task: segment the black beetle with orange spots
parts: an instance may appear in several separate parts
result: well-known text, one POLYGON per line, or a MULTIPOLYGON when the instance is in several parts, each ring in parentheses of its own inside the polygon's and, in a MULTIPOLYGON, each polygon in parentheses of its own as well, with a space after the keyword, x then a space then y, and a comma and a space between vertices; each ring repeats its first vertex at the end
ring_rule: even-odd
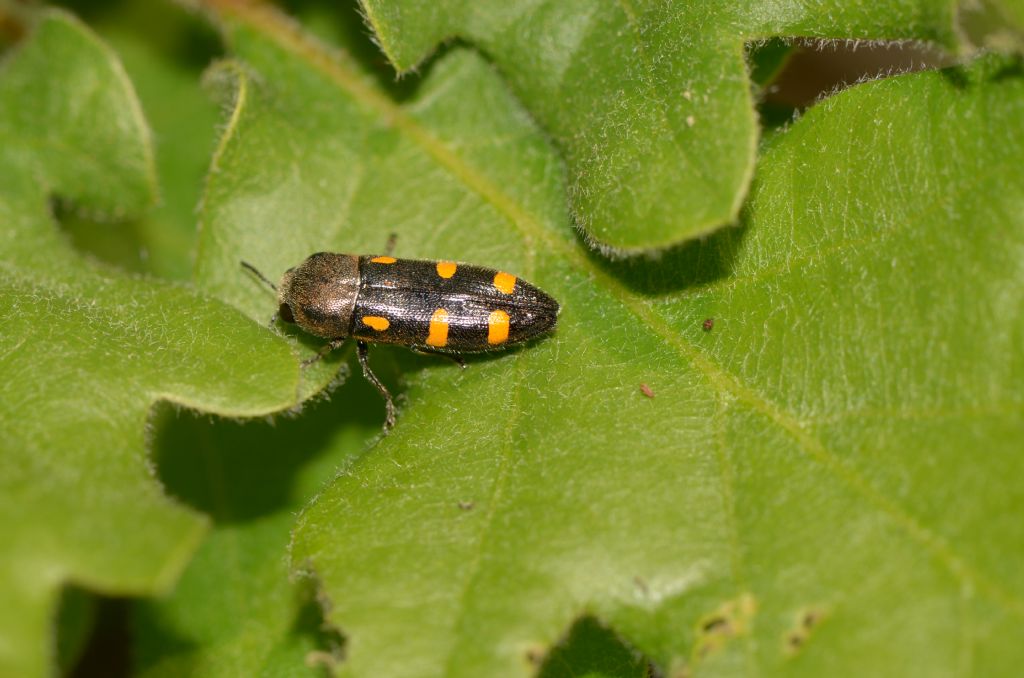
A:
POLYGON ((251 264, 241 263, 278 293, 278 317, 312 335, 329 340, 319 354, 304 363, 304 367, 342 345, 350 337, 357 340, 357 353, 364 375, 385 398, 387 411, 385 430, 391 429, 396 418, 392 396, 368 366, 368 343, 398 344, 419 351, 445 354, 457 359, 463 354, 497 350, 522 343, 554 329, 560 305, 548 294, 514 275, 492 269, 446 261, 410 260, 388 256, 358 255, 318 252, 285 273, 276 287, 251 264))

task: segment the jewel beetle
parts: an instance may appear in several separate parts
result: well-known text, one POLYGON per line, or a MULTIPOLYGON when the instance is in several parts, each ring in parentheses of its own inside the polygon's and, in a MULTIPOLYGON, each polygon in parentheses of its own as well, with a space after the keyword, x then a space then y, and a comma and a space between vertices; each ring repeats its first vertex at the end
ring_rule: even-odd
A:
POLYGON ((276 286, 249 263, 241 263, 277 292, 279 308, 274 316, 328 342, 323 349, 303 366, 321 358, 351 337, 357 341, 357 355, 365 378, 383 395, 386 405, 385 431, 391 429, 395 420, 395 408, 391 395, 368 365, 368 343, 398 344, 421 352, 446 354, 461 363, 460 355, 505 349, 554 330, 560 308, 558 302, 544 291, 514 275, 494 269, 448 261, 398 259, 389 255, 359 255, 319 252, 286 271, 276 286))

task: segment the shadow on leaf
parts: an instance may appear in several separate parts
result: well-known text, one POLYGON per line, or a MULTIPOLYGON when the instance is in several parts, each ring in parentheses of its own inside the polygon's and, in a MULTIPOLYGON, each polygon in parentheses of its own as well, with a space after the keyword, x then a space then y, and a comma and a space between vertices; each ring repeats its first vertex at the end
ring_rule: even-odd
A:
POLYGON ((705 237, 692 240, 667 249, 655 256, 641 254, 619 259, 609 259, 591 248, 586 248, 587 254, 595 264, 618 279, 634 292, 650 296, 667 295, 710 284, 729 276, 732 271, 734 262, 743 245, 748 228, 744 223, 738 226, 726 226, 705 237))
MULTIPOLYGON (((212 518, 218 524, 243 522, 282 510, 291 510, 303 504, 317 488, 296 488, 298 476, 327 453, 339 431, 355 426, 364 438, 370 438, 382 425, 384 408, 379 396, 359 375, 357 366, 351 378, 329 398, 305 405, 301 417, 241 422, 207 417, 163 405, 155 418, 154 456, 159 476, 169 493, 212 518)), ((361 453, 363 447, 348 450, 352 459, 361 453)))
POLYGON ((400 103, 412 98, 422 81, 421 77, 400 77, 385 55, 372 41, 372 33, 363 20, 359 3, 355 0, 344 0, 338 3, 325 3, 314 0, 285 0, 282 4, 286 14, 299 18, 304 28, 328 40, 329 44, 342 46, 349 56, 357 62, 363 71, 372 75, 377 85, 395 101, 400 103))
POLYGON ((659 674, 651 662, 593 616, 585 616, 575 622, 564 639, 552 649, 543 661, 537 674, 539 678, 574 678, 580 676, 588 676, 594 678, 648 678, 659 674))

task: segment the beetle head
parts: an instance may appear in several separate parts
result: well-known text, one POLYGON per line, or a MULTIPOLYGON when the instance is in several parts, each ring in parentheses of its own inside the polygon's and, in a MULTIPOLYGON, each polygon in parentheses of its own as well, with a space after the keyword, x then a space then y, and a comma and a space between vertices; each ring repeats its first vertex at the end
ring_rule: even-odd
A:
POLYGON ((345 338, 350 332, 359 283, 358 256, 321 252, 312 255, 298 266, 285 272, 279 284, 279 316, 285 322, 295 324, 303 330, 315 336, 331 339, 345 338))

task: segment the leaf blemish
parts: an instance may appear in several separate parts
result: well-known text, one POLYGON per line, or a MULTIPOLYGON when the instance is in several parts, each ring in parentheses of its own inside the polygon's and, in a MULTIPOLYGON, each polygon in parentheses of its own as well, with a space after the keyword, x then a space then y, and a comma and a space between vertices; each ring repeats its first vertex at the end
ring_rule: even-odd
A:
POLYGON ((703 623, 702 632, 707 633, 719 632, 720 633, 729 631, 729 621, 723 617, 714 617, 703 623))
POLYGON ((536 645, 526 650, 525 655, 526 660, 531 664, 535 666, 539 666, 543 663, 545 656, 545 649, 536 645))
POLYGON ((294 564, 293 575, 299 584, 298 593, 305 601, 295 622, 295 633, 305 629, 317 628, 314 638, 316 646, 306 653, 304 660, 307 667, 325 669, 333 675, 333 671, 347 658, 348 637, 330 618, 333 607, 333 603, 324 589, 322 580, 309 559, 294 564))
POLYGON ((814 608, 808 608, 800 612, 797 616, 797 620, 795 626, 786 634, 784 642, 785 648, 788 654, 793 655, 802 649, 806 644, 810 638, 814 630, 826 616, 823 610, 814 608))
POLYGON ((694 650, 694 661, 697 662, 722 649, 731 638, 747 634, 751 626, 751 622, 756 611, 756 601, 751 594, 745 593, 733 600, 726 601, 715 611, 699 619, 694 650))

